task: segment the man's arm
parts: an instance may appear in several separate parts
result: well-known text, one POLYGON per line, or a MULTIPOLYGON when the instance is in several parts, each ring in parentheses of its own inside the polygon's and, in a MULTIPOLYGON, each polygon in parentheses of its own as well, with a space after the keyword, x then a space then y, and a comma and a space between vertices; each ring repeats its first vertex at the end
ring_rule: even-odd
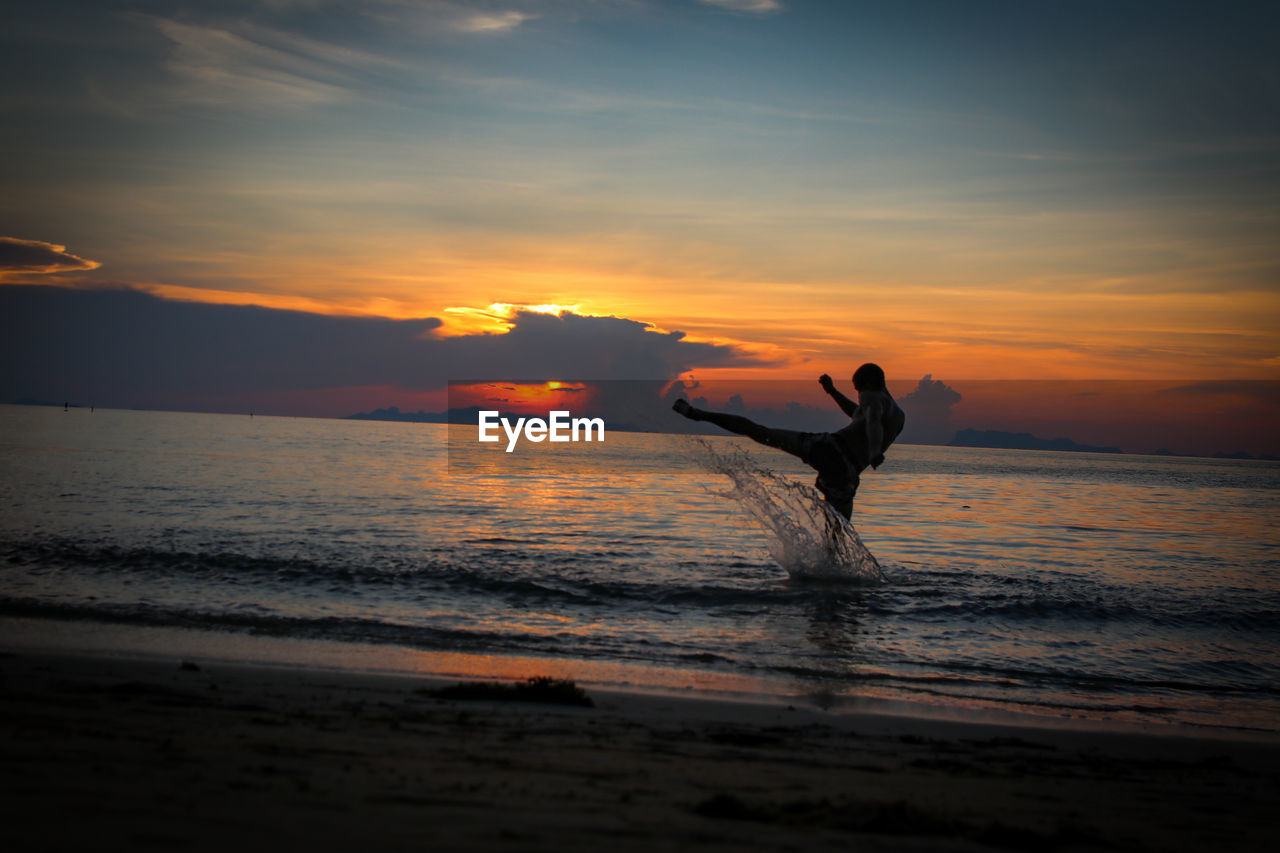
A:
POLYGON ((865 425, 867 458, 871 467, 876 468, 884 462, 883 452, 885 448, 886 438, 890 443, 896 435, 886 435, 886 431, 893 428, 891 424, 887 425, 891 411, 897 410, 896 404, 886 394, 872 393, 863 395, 861 410, 865 425))
MULTIPOLYGON (((867 458, 870 462, 871 468, 876 469, 885 460, 882 452, 884 436, 882 422, 882 412, 874 411, 866 421, 867 449, 867 458)), ((880 407, 871 407, 877 409, 880 407)))
POLYGON ((859 409, 858 405, 835 388, 833 381, 829 375, 824 374, 819 378, 819 382, 822 387, 836 402, 842 410, 848 417, 854 418, 859 409))

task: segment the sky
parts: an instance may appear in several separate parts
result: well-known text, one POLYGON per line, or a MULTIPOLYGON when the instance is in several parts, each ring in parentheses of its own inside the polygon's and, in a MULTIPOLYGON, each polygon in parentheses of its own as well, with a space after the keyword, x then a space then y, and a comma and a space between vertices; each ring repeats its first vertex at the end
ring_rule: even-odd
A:
POLYGON ((633 378, 636 365, 663 374, 746 380, 844 375, 871 359, 897 379, 1280 380, 1280 12, 1264 3, 806 2, 802 0, 360 0, 52 2, 6 5, 0 52, 0 291, 18 328, 71 322, 110 303, 131 338, 134 363, 163 364, 169 379, 104 375, 102 334, 10 344, 4 392, 60 397, 82 387, 104 399, 166 407, 226 407, 256 402, 287 413, 328 414, 417 402, 446 380, 541 364, 548 348, 597 378, 633 378), (158 324, 199 314, 192 324, 243 350, 222 373, 158 324), (298 350, 253 337, 279 324, 308 339, 298 350), (67 367, 55 377, 33 367, 57 346, 67 367), (381 329, 406 339, 380 350, 374 344, 381 329), (319 349, 322 367, 310 372, 299 354, 319 349), (270 360, 261 371, 245 365, 244 351, 270 360))

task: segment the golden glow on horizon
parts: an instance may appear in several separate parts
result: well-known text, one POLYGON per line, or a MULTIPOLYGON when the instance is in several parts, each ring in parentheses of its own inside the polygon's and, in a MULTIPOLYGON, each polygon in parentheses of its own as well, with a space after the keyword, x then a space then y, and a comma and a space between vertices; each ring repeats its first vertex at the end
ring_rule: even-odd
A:
POLYGON ((1104 248, 1131 238, 1154 251, 1177 252, 1183 263, 1178 269, 1076 270, 1076 255, 1063 259, 1061 244, 1015 240, 1023 220, 978 221, 986 242, 967 249, 956 234, 940 232, 938 245, 904 237, 878 242, 856 233, 846 241, 781 227, 759 212, 704 203, 689 229, 620 232, 605 239, 443 230, 424 238, 391 224, 354 242, 340 235, 350 222, 345 206, 340 221, 318 211, 304 229, 273 234, 270 252, 211 250, 200 252, 178 244, 149 247, 146 260, 113 258, 109 266, 114 280, 152 282, 141 287, 168 298, 397 319, 439 318, 438 337, 507 333, 517 311, 627 318, 661 330, 684 331, 687 341, 737 346, 771 363, 769 367, 695 369, 696 374, 772 378, 844 373, 867 359, 883 364, 891 375, 979 378, 1276 378, 1280 373, 1280 293, 1227 277, 1224 260, 1201 244, 1173 244, 1142 216, 1117 214, 1088 228, 1068 218, 1064 239, 1081 246, 1100 238, 1104 248))
MULTIPOLYGON (((866 360, 883 364, 891 376, 990 379, 1049 378, 1071 379, 1276 378, 1280 368, 1276 334, 1265 334, 1266 317, 1280 318, 1280 293, 1186 293, 1182 294, 1013 292, 995 287, 979 290, 855 284, 819 289, 779 302, 777 296, 787 285, 762 282, 741 285, 731 294, 719 286, 692 284, 679 297, 665 286, 625 288, 620 282, 607 300, 567 299, 494 302, 480 309, 457 303, 443 308, 406 298, 361 296, 355 286, 333 297, 303 295, 301 281, 283 290, 235 290, 163 284, 143 284, 140 288, 163 298, 342 315, 377 316, 399 319, 441 318, 443 325, 431 333, 442 336, 507 333, 517 312, 623 317, 648 324, 653 331, 681 330, 687 341, 728 345, 753 354, 774 366, 694 368, 693 375, 709 379, 803 378, 825 372, 839 377, 866 360)), ((73 287, 91 286, 72 278, 50 283, 73 287)))
POLYGON ((965 378, 1276 378, 1280 371, 1280 293, 1196 288, 1183 272, 1164 282, 1064 274, 1033 279, 996 269, 983 284, 968 270, 947 284, 948 272, 926 257, 880 278, 867 271, 837 278, 828 270, 797 268, 787 277, 756 248, 732 258, 722 246, 668 245, 635 239, 590 243, 503 239, 486 246, 456 236, 405 256, 390 233, 358 247, 327 248, 283 242, 279 256, 252 258, 238 255, 160 256, 161 263, 182 261, 183 284, 147 283, 140 287, 165 298, 397 319, 439 318, 443 324, 431 334, 444 337, 508 333, 517 311, 624 318, 648 324, 653 331, 680 330, 688 341, 735 346, 771 363, 772 367, 695 368, 695 375, 724 378, 797 378, 824 372, 840 376, 867 359, 883 364, 890 375, 965 378), (477 308, 478 293, 494 297, 477 308))

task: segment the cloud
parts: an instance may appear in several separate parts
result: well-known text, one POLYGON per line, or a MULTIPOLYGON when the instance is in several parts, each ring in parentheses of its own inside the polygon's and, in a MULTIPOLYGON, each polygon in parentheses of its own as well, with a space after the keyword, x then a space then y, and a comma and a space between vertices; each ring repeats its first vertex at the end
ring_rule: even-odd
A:
POLYGON ((64 272, 94 270, 102 265, 98 262, 81 258, 67 252, 66 246, 47 242, 5 237, 0 237, 0 281, 28 274, 46 274, 64 272))
POLYGON ((209 105, 233 105, 267 107, 306 107, 348 101, 370 84, 370 74, 392 79, 412 68, 404 62, 381 54, 245 21, 221 25, 192 23, 140 14, 133 16, 163 34, 171 47, 163 65, 175 79, 175 99, 209 105))
POLYGON ((184 100, 206 103, 252 102, 263 105, 311 105, 342 100, 346 97, 346 87, 333 82, 333 73, 308 56, 282 49, 261 38, 256 39, 222 29, 159 19, 154 24, 173 44, 173 51, 166 64, 169 70, 182 81, 182 96, 184 100))
POLYGON ((901 440, 905 443, 932 444, 944 444, 950 441, 956 431, 951 420, 952 408, 961 401, 962 395, 953 388, 938 380, 933 380, 931 374, 926 374, 919 382, 917 387, 903 397, 899 402, 907 417, 901 440))
POLYGON ((765 363, 731 346, 685 341, 683 332, 657 332, 647 324, 625 318, 581 316, 567 311, 558 315, 519 310, 511 319, 512 327, 506 334, 450 337, 440 342, 441 353, 462 372, 453 372, 449 378, 490 378, 507 376, 513 379, 670 379, 695 367, 722 367, 756 365, 765 363))
POLYGON ((782 11, 784 7, 775 0, 700 0, 703 4, 716 6, 734 11, 758 14, 769 14, 782 11))
POLYGON ((464 32, 479 33, 506 32, 516 28, 526 21, 536 16, 526 13, 515 11, 504 11, 502 12, 470 14, 459 19, 456 25, 458 29, 464 32))
MULTIPOLYGON (((439 64, 430 51, 422 52, 421 39, 457 38, 459 34, 491 34, 511 31, 539 15, 532 12, 499 9, 479 10, 465 3, 433 2, 422 4, 386 2, 365 4, 290 4, 302 18, 292 29, 280 28, 281 17, 268 11, 231 19, 210 16, 177 18, 141 13, 126 14, 125 18, 160 35, 166 40, 159 66, 167 75, 157 84, 140 86, 131 100, 160 105, 175 103, 256 109, 304 109, 357 102, 358 98, 383 98, 388 91, 410 91, 439 64), (414 33, 412 49, 397 37, 414 33)), ((117 95, 107 99, 119 107, 117 95)))
POLYGON ((763 361, 732 346, 686 341, 682 332, 657 332, 647 324, 623 318, 517 312, 507 333, 438 337, 439 319, 391 320, 387 318, 335 316, 257 307, 166 300, 134 289, 78 290, 49 287, 13 286, 0 288, 0 348, 7 368, 0 380, 0 401, 26 397, 93 401, 97 406, 227 409, 238 396, 383 386, 408 392, 441 389, 449 379, 668 379, 692 368, 761 365, 763 361))

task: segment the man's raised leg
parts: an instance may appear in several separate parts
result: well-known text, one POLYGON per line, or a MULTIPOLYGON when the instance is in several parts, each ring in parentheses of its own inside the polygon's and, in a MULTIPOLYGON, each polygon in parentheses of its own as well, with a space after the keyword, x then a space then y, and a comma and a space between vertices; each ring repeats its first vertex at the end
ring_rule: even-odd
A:
POLYGON ((763 426, 745 417, 726 413, 708 411, 694 408, 684 398, 675 402, 673 409, 684 417, 697 421, 706 421, 733 433, 748 437, 759 443, 775 448, 796 456, 804 460, 803 449, 803 438, 805 434, 794 430, 776 429, 763 426))

